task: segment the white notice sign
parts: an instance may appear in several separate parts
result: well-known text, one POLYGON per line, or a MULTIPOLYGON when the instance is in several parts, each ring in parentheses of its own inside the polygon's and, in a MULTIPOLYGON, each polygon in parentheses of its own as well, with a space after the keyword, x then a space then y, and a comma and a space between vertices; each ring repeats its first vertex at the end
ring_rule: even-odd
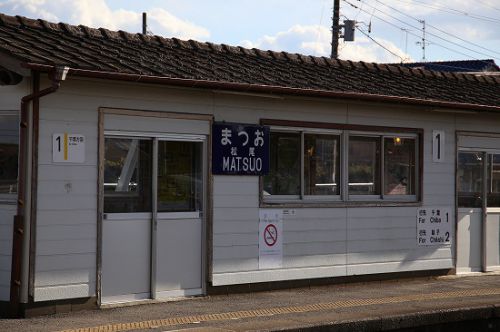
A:
POLYGON ((277 209, 265 209, 259 211, 259 269, 266 269, 279 268, 282 266, 283 248, 283 210, 277 209))
POLYGON ((53 135, 53 162, 64 163, 85 163, 85 136, 77 134, 57 133, 53 135))
POLYGON ((416 217, 417 225, 417 244, 420 246, 434 246, 451 244, 451 232, 452 228, 451 213, 451 208, 435 207, 428 207, 426 208, 418 208, 416 217))

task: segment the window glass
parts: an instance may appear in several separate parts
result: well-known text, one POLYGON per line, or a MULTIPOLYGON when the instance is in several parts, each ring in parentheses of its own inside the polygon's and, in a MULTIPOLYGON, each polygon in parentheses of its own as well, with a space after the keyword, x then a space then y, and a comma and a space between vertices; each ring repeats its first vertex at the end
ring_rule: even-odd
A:
POLYGON ((350 136, 349 139, 349 154, 348 158, 349 162, 348 166, 349 180, 349 195, 376 195, 380 194, 380 138, 374 137, 350 136))
POLYGON ((201 159, 202 143, 198 142, 159 141, 158 152, 158 212, 176 212, 201 211, 202 180, 202 163, 201 159))
POLYGON ((104 213, 111 213, 142 212, 151 212, 152 156, 152 141, 144 139, 112 138, 107 137, 105 141, 104 184, 104 213))
POLYGON ((460 152, 458 155, 458 207, 478 208, 482 207, 483 165, 483 154, 478 152, 460 152))
POLYGON ((339 195, 340 191, 340 158, 339 151, 340 141, 339 136, 329 135, 316 135, 306 134, 304 137, 304 180, 305 182, 304 195, 339 195))
POLYGON ((270 171, 268 175, 264 176, 264 195, 300 195, 300 188, 301 178, 300 174, 301 170, 300 156, 301 152, 301 136, 297 133, 271 132, 270 137, 270 171))
POLYGON ((415 139, 394 137, 384 139, 384 195, 415 195, 415 139))
POLYGON ((18 115, 13 112, 0 112, 0 194, 12 194, 17 193, 18 161, 19 121, 18 115))
POLYGON ((489 156, 488 171, 488 182, 489 186, 487 204, 488 207, 500 207, 500 154, 493 154, 489 156))

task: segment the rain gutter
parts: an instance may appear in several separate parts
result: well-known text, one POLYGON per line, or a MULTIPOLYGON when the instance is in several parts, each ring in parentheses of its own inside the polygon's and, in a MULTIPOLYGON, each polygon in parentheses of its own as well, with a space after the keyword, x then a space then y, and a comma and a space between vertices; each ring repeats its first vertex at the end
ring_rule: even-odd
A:
POLYGON ((20 109, 21 116, 20 121, 18 171, 19 169, 18 182, 17 212, 14 217, 12 255, 10 294, 11 317, 18 317, 22 314, 20 309, 22 282, 22 271, 24 251, 23 245, 25 237, 25 219, 27 207, 26 204, 26 178, 28 174, 27 170, 28 164, 27 160, 29 133, 28 127, 29 121, 29 106, 32 101, 35 106, 35 101, 42 97, 53 93, 59 89, 61 81, 65 79, 68 69, 67 67, 51 68, 49 77, 52 82, 51 86, 38 92, 39 73, 33 69, 31 75, 34 81, 33 93, 22 97, 20 109))

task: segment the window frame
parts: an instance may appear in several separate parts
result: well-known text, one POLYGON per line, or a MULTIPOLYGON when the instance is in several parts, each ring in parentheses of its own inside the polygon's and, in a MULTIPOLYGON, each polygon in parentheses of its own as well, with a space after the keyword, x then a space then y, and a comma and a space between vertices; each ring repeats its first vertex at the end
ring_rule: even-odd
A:
POLYGON ((301 150, 300 195, 263 195, 264 177, 260 176, 259 187, 260 205, 264 207, 277 205, 306 207, 323 206, 382 206, 405 205, 418 206, 422 205, 423 171, 423 136, 424 130, 420 128, 389 127, 309 122, 267 119, 262 119, 260 124, 270 126, 271 132, 290 132, 301 133, 301 150), (340 139, 339 149, 340 163, 340 195, 305 195, 304 138, 306 134, 325 135, 338 135, 340 139), (374 195, 349 195, 349 136, 378 137, 380 144, 380 153, 379 160, 380 164, 379 175, 380 194, 374 195), (391 195, 385 194, 384 166, 385 160, 385 139, 396 137, 414 139, 415 144, 414 155, 415 168, 414 173, 415 194, 407 195, 391 195))
MULTIPOLYGON (((0 115, 4 116, 8 116, 17 117, 18 129, 18 141, 17 139, 18 146, 18 150, 17 157, 18 161, 17 170, 17 177, 16 182, 17 182, 16 186, 18 186, 19 180, 19 155, 20 131, 19 127, 20 117, 20 111, 16 110, 9 109, 7 110, 0 110, 0 115)), ((16 204, 18 195, 18 192, 19 188, 17 188, 16 192, 12 193, 0 193, 0 204, 16 204)))

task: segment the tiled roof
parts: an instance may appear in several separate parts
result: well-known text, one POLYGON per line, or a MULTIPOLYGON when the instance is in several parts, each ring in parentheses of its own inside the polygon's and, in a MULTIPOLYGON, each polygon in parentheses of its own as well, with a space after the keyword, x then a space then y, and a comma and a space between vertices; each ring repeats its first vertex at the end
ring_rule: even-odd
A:
POLYGON ((36 20, 0 14, 0 52, 12 57, 23 63, 54 66, 59 65, 69 66, 75 72, 94 72, 128 75, 142 75, 181 81, 186 80, 224 84, 244 85, 251 91, 251 87, 259 87, 260 91, 301 91, 303 95, 334 94, 348 94, 366 99, 376 96, 407 102, 417 101, 421 104, 443 103, 469 106, 480 105, 500 112, 500 78, 468 75, 406 68, 401 66, 337 60, 327 58, 220 45, 138 34, 132 34, 122 31, 115 32, 104 29, 95 29, 84 26, 74 26, 62 23, 56 24, 41 20, 36 20))
POLYGON ((469 60, 447 61, 440 61, 436 62, 432 61, 428 62, 404 63, 400 65, 410 68, 423 68, 429 70, 434 70, 452 72, 496 72, 500 71, 500 68, 495 64, 494 60, 490 59, 486 59, 482 60, 469 60))

